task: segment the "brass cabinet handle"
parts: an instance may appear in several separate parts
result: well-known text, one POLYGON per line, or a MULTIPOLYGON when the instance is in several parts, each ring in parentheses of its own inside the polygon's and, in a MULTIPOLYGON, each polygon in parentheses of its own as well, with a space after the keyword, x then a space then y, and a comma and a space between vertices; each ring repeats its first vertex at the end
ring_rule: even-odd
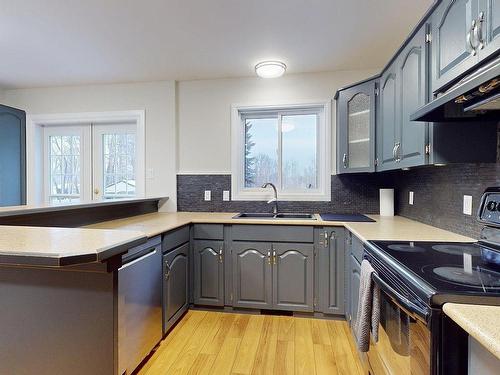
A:
POLYGON ((273 264, 276 265, 277 263, 276 251, 273 251, 273 264))
POLYGON ((267 255, 268 260, 268 264, 270 265, 272 264, 271 259, 271 252, 272 251, 268 250, 267 255))
POLYGON ((171 271, 171 268, 167 260, 165 263, 167 269, 166 274, 166 279, 169 279, 171 271))
POLYGON ((223 246, 221 246, 219 250, 219 262, 222 263, 223 263, 223 246))

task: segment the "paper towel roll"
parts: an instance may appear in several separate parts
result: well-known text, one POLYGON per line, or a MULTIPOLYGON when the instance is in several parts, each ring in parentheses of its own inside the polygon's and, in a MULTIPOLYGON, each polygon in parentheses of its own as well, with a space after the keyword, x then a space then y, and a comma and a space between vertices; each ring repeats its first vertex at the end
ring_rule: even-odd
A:
POLYGON ((394 216, 394 189, 380 189, 380 215, 383 216, 394 216))

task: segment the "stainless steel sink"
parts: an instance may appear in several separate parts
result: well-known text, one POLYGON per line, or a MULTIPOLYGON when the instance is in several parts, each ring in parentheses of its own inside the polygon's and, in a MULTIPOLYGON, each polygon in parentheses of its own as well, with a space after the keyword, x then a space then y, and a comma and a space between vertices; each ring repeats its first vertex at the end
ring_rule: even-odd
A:
POLYGON ((241 213, 233 217, 235 219, 258 219, 291 220, 317 220, 313 214, 293 213, 281 213, 277 214, 269 213, 241 213))

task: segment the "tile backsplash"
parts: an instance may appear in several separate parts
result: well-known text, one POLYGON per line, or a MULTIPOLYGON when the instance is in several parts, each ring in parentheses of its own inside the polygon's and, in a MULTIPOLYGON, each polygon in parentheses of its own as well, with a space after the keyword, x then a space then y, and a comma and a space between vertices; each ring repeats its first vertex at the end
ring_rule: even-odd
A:
MULTIPOLYGON (((379 188, 390 187, 391 183, 387 183, 381 174, 351 174, 331 176, 331 202, 320 202, 286 201, 280 202, 280 210, 284 212, 291 212, 298 211, 308 213, 322 213, 326 212, 349 213, 355 212, 364 213, 379 213, 379 203, 378 192, 379 188)), ((262 201, 222 201, 223 190, 231 190, 231 175, 177 175, 177 203, 179 211, 238 212, 272 212, 272 206, 262 201), (204 201, 204 190, 211 190, 212 201, 204 201)))

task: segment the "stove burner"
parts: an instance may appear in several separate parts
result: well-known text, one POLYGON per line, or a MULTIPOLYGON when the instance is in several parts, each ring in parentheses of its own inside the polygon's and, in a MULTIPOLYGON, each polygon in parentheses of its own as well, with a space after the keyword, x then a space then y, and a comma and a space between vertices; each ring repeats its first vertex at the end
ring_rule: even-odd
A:
POLYGON ((431 270, 439 279, 463 286, 486 288, 500 288, 500 273, 485 269, 473 269, 471 273, 466 272, 462 267, 452 266, 445 266, 437 267, 433 265, 430 265, 423 267, 423 271, 431 270))
POLYGON ((406 244, 392 244, 387 246, 390 249, 395 251, 406 252, 425 252, 425 249, 419 246, 415 246, 406 244))
POLYGON ((473 245, 455 244, 441 244, 439 245, 433 245, 432 248, 437 251, 448 254, 453 255, 460 255, 464 253, 470 254, 474 256, 480 256, 481 252, 479 247, 473 245))

